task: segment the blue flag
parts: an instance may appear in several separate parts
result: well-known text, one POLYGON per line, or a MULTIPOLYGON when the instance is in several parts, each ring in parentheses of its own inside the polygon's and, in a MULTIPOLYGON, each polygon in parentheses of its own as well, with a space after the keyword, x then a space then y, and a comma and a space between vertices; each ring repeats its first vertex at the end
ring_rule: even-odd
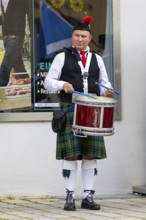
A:
POLYGON ((65 47, 69 47, 72 45, 71 40, 71 38, 73 27, 64 19, 56 12, 49 6, 43 1, 41 1, 40 6, 40 27, 39 34, 38 53, 38 58, 48 58, 52 57, 53 54, 59 50, 63 49, 65 47))

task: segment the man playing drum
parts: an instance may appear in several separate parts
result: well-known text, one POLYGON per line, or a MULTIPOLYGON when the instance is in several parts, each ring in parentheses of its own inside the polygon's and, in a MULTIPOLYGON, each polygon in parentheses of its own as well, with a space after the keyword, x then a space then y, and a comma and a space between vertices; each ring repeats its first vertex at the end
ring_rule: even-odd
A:
POLYGON ((52 92, 56 92, 60 91, 60 108, 62 111, 67 113, 67 121, 65 131, 57 133, 57 140, 56 159, 63 160, 62 167, 62 171, 66 192, 66 202, 63 210, 72 211, 76 210, 75 201, 75 191, 74 193, 77 171, 77 161, 82 159, 82 170, 83 192, 83 196, 81 204, 81 208, 93 210, 100 210, 100 205, 94 202, 93 196, 94 192, 93 188, 94 182, 94 178, 97 173, 97 159, 102 159, 106 158, 106 151, 103 136, 89 136, 85 138, 76 136, 72 133, 72 128, 74 112, 74 104, 72 101, 72 94, 74 90, 85 93, 92 93, 100 96, 113 97, 113 90, 108 90, 99 87, 96 82, 100 83, 110 88, 111 87, 103 61, 101 57, 95 53, 91 53, 88 45, 92 38, 90 24, 92 20, 92 16, 85 16, 81 22, 74 26, 72 34, 72 47, 56 55, 53 61, 44 83, 46 89, 52 92), (84 63, 81 62, 82 57, 85 52, 84 63))

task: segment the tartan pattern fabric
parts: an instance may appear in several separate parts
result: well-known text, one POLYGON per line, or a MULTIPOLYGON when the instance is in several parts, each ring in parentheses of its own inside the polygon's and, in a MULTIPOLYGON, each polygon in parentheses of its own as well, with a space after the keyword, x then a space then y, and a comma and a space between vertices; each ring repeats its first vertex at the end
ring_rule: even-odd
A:
POLYGON ((97 136, 79 137, 75 136, 72 131, 72 127, 74 114, 74 104, 62 103, 60 103, 60 109, 65 112, 67 112, 67 122, 65 131, 61 132, 57 134, 57 144, 56 155, 56 159, 61 160, 61 159, 65 159, 68 157, 72 157, 77 156, 79 160, 83 158, 83 156, 90 156, 95 158, 96 159, 102 159, 106 158, 106 152, 104 140, 103 136, 97 136))

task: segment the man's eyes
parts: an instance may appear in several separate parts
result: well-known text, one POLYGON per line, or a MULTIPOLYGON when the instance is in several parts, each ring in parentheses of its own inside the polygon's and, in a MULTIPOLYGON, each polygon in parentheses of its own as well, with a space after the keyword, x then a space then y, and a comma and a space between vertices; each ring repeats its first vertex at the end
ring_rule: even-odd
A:
POLYGON ((82 38, 86 38, 86 36, 84 36, 76 35, 77 38, 81 37, 82 38))

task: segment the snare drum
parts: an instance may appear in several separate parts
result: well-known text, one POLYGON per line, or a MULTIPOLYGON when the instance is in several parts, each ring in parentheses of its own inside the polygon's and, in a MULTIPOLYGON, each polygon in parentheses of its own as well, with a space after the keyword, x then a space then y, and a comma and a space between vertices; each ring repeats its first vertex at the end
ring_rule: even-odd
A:
POLYGON ((93 98, 81 95, 76 95, 73 100, 75 104, 74 118, 72 128, 74 135, 83 137, 92 136, 102 136, 113 135, 114 133, 113 123, 114 119, 114 109, 116 105, 117 101, 114 99, 106 97, 102 97, 96 96, 96 98, 93 98))

